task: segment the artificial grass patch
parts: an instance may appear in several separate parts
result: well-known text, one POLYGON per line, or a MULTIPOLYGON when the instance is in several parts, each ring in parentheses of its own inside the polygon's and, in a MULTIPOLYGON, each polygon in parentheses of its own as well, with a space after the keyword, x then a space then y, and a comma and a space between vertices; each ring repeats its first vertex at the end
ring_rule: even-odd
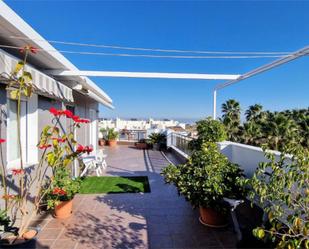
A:
POLYGON ((149 182, 147 176, 130 176, 126 177, 122 176, 117 177, 111 176, 105 176, 101 177, 95 176, 90 176, 92 177, 87 177, 82 180, 81 188, 79 193, 84 194, 108 193, 146 193, 150 192, 150 187, 149 182))

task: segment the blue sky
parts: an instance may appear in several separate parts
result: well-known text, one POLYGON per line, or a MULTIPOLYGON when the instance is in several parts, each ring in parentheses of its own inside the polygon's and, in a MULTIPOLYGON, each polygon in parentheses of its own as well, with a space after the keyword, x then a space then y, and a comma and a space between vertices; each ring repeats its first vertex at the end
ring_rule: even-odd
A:
MULTIPOLYGON (((309 44, 309 1, 145 1, 24 1, 5 1, 13 9, 46 39, 86 43, 105 44, 138 47, 192 50, 227 51, 294 51, 309 44)), ((92 79, 112 97, 116 109, 112 111, 101 106, 101 117, 201 118, 212 114, 212 89, 219 81, 166 80, 157 79, 94 78, 92 79)), ((303 108, 309 106, 309 56, 308 56, 218 92, 218 106, 231 97, 240 101, 243 111, 251 104, 260 103, 265 109, 280 110, 291 108, 303 108)), ((202 73, 222 73, 241 74, 274 59, 183 59, 131 58, 106 56, 66 55, 69 59, 82 70, 99 70, 202 73)), ((118 50, 85 48, 55 45, 59 49, 109 52, 113 53, 126 52, 118 50)))

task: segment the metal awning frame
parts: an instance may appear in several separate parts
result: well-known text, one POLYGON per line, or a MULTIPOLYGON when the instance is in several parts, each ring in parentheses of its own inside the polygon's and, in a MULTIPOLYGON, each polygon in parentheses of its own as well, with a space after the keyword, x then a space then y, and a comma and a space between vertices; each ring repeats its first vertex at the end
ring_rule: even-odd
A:
POLYGON ((216 85, 213 91, 213 119, 216 119, 217 99, 217 91, 227 87, 254 76, 270 70, 274 68, 287 63, 294 60, 307 55, 309 54, 309 46, 305 47, 279 59, 272 62, 264 65, 246 73, 237 78, 238 79, 228 81, 220 84, 216 85))

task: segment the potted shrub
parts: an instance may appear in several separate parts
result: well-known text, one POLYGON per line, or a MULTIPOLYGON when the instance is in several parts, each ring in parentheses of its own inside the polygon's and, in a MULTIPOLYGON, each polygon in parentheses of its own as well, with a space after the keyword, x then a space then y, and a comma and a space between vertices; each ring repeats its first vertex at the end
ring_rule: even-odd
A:
POLYGON ((135 143, 136 148, 141 149, 148 149, 150 146, 150 140, 146 139, 140 139, 139 141, 135 143))
POLYGON ((210 117, 206 118, 206 119, 196 122, 197 136, 199 136, 195 139, 194 139, 189 142, 189 148, 192 150, 199 150, 204 142, 219 142, 224 141, 227 137, 227 136, 224 125, 219 121, 218 120, 214 120, 210 117))
POLYGON ((114 147, 117 145, 117 139, 119 135, 119 133, 112 128, 110 129, 108 129, 106 139, 107 137, 107 139, 109 146, 114 147))
POLYGON ((153 147, 153 149, 157 150, 164 149, 162 148, 166 147, 166 135, 163 133, 153 133, 149 135, 149 138, 151 143, 153 147))
POLYGON ((162 173, 167 183, 172 183, 177 187, 179 194, 183 195, 192 205, 194 207, 198 207, 200 211, 200 221, 204 224, 214 227, 221 227, 227 225, 226 215, 228 210, 223 200, 224 197, 233 198, 238 198, 243 195, 243 190, 241 186, 242 172, 238 166, 238 165, 231 163, 224 155, 220 153, 216 144, 209 142, 203 144, 200 150, 194 151, 187 163, 179 165, 170 165, 164 169, 162 173))
POLYGON ((264 209, 265 214, 268 218, 268 222, 253 230, 253 234, 257 237, 266 241, 272 241, 276 248, 287 248, 291 249, 302 248, 309 248, 309 150, 300 146, 293 146, 293 148, 285 148, 278 161, 273 154, 269 152, 265 152, 266 156, 270 161, 260 163, 258 168, 252 178, 246 181, 251 190, 249 194, 251 201, 264 209))
POLYGON ((79 192, 80 186, 80 180, 71 178, 69 170, 65 167, 58 167, 55 172, 50 185, 48 194, 46 195, 47 205, 48 209, 54 209, 54 214, 56 218, 63 219, 71 216, 72 212, 73 199, 75 194, 79 192))

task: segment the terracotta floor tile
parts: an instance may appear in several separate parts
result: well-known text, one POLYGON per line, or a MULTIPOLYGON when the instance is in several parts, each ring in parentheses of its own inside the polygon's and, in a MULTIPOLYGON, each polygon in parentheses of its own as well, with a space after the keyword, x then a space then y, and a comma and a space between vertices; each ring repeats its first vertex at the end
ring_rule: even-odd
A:
POLYGON ((168 163, 159 151, 151 151, 146 152, 130 148, 126 146, 119 146, 113 149, 106 148, 108 167, 104 175, 121 176, 148 176, 151 187, 151 193, 141 194, 108 194, 76 195, 73 205, 74 209, 73 214, 68 220, 57 220, 48 215, 38 217, 45 226, 38 236, 38 245, 32 248, 57 249, 107 249, 111 248, 126 249, 140 249, 195 248, 211 249, 234 245, 235 235, 228 230, 218 232, 201 225, 198 220, 198 211, 191 208, 190 204, 177 194, 175 186, 165 184, 160 172, 168 163))
POLYGON ((170 236, 166 235, 151 235, 153 236, 149 236, 149 240, 150 248, 153 249, 160 249, 169 248, 173 248, 173 244, 172 239, 170 236))
POLYGON ((61 239, 59 239, 55 241, 51 248, 52 249, 74 249, 76 248, 78 243, 75 241, 70 240, 66 239, 65 240, 61 239))
POLYGON ((39 232, 38 237, 39 240, 44 240, 48 239, 50 240, 54 240, 58 237, 62 230, 63 229, 55 228, 46 228, 39 232))

